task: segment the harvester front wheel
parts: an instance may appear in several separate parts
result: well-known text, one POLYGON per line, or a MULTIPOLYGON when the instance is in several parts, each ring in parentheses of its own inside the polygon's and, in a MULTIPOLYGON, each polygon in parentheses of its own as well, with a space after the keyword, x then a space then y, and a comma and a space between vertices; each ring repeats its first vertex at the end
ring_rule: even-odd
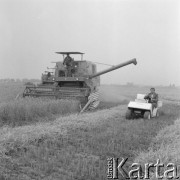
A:
POLYGON ((133 115, 132 109, 127 109, 126 114, 126 119, 132 119, 132 115, 133 115))
POLYGON ((150 119, 151 117, 149 110, 148 112, 147 110, 144 114, 144 119, 150 119))

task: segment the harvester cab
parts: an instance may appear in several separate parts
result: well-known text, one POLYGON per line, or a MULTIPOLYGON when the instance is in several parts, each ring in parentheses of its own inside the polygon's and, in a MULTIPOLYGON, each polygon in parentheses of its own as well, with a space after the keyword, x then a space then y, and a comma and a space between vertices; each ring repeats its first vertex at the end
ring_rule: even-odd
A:
MULTIPOLYGON (((87 98, 92 97, 93 101, 98 101, 97 95, 95 91, 97 91, 99 85, 100 87, 100 76, 104 74, 130 64, 137 64, 136 59, 133 59, 120 64, 109 68, 103 71, 97 72, 97 68, 96 64, 91 61, 84 60, 83 57, 84 53, 80 52, 56 52, 57 54, 61 54, 63 57, 63 61, 55 62, 54 74, 48 77, 48 73, 43 77, 47 79, 45 81, 42 77, 42 83, 36 86, 26 86, 23 96, 28 96, 35 97, 46 96, 53 97, 57 99, 76 99, 81 102, 82 106, 86 104, 90 99, 87 98), (82 57, 79 59, 75 59, 70 56, 80 55, 82 57)), ((97 105, 99 103, 93 103, 97 105)))
POLYGON ((95 89, 93 88, 100 85, 100 77, 98 76, 89 81, 89 77, 96 74, 97 73, 97 69, 96 64, 95 64, 90 61, 83 60, 83 54, 85 53, 77 52, 55 52, 63 55, 63 63, 62 61, 56 62, 55 77, 56 86, 61 87, 82 88, 86 88, 95 89), (71 54, 76 55, 81 55, 81 59, 75 60, 73 60, 75 59, 70 57, 71 54), (72 62, 69 64, 65 62, 68 55, 71 59, 72 62))

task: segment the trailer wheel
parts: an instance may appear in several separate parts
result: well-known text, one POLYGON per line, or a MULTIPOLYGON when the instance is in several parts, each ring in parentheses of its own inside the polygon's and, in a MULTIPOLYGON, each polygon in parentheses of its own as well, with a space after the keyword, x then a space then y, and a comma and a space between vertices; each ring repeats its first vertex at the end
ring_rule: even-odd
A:
POLYGON ((131 109, 127 109, 126 114, 126 119, 132 119, 132 115, 133 113, 131 109))
POLYGON ((150 119, 151 117, 149 110, 148 112, 147 110, 144 114, 144 119, 150 119))

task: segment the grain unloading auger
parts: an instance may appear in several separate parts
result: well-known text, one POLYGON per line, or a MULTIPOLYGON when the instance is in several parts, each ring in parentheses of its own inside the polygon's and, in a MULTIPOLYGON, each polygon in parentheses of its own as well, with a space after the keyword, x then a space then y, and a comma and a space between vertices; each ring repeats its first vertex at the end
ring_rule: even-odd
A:
POLYGON ((83 54, 85 53, 77 52, 57 52, 58 54, 62 54, 63 56, 63 61, 55 62, 54 74, 52 76, 49 72, 49 77, 46 77, 50 79, 49 83, 43 83, 49 81, 43 81, 44 77, 42 80, 42 83, 38 85, 32 85, 26 86, 25 90, 23 94, 23 97, 29 96, 32 97, 51 97, 57 99, 76 99, 80 101, 83 105, 87 103, 89 95, 96 89, 98 89, 96 87, 100 86, 100 76, 109 72, 120 68, 128 65, 132 64, 136 65, 137 63, 136 59, 132 59, 123 63, 111 67, 105 70, 98 72, 97 73, 97 69, 96 64, 90 61, 83 60, 83 54), (65 64, 65 60, 64 55, 72 55, 70 54, 77 55, 81 55, 81 60, 75 60, 71 58, 72 60, 71 66, 65 64))

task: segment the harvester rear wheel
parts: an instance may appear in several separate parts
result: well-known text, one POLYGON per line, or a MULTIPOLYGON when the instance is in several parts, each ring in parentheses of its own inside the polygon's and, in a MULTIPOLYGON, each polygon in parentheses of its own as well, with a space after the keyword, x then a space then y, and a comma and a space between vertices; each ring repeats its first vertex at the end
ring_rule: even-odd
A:
POLYGON ((133 114, 132 109, 127 109, 126 114, 126 119, 132 119, 133 114))
POLYGON ((150 119, 151 117, 149 110, 148 112, 147 110, 144 114, 144 119, 150 119))

